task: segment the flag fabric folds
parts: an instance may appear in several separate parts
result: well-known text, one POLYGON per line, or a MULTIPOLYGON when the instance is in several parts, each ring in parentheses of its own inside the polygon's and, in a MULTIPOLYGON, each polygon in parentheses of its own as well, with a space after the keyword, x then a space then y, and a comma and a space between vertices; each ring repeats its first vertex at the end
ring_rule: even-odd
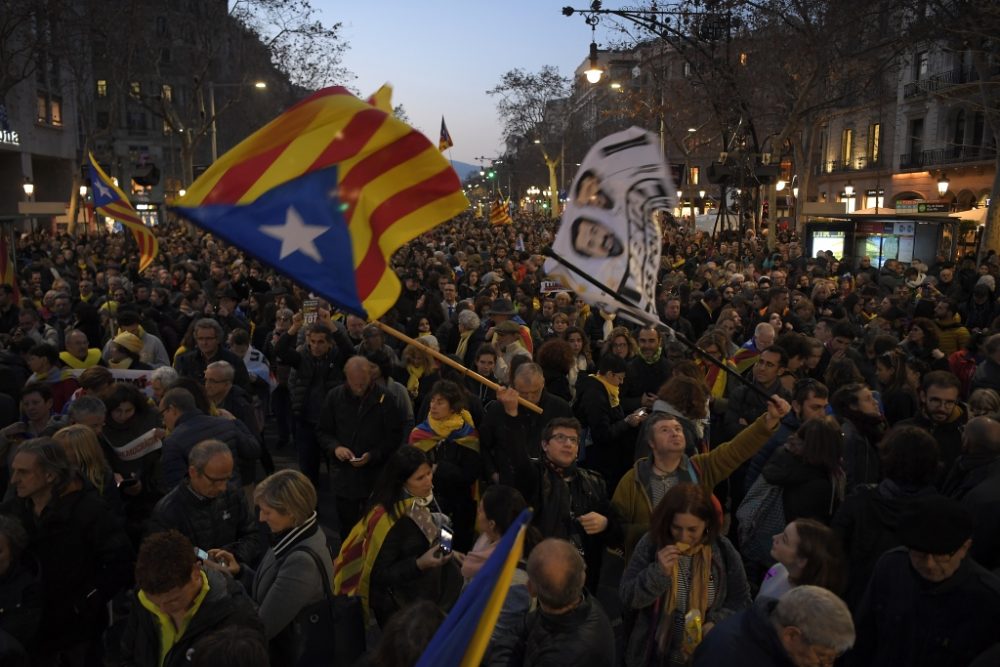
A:
POLYGON ((347 312, 378 319, 395 303, 401 289, 398 279, 388 265, 388 259, 397 248, 464 210, 468 205, 456 173, 428 139, 384 110, 391 104, 381 92, 372 97, 378 107, 357 98, 342 87, 325 88, 299 102, 221 157, 188 188, 187 195, 176 204, 177 212, 288 276, 347 312))
POLYGON ((140 258, 139 271, 144 271, 155 259, 158 253, 158 241, 156 235, 144 223, 130 203, 124 192, 110 179, 91 154, 88 154, 90 176, 96 212, 119 221, 132 232, 138 246, 140 258))
POLYGON ((639 322, 658 322, 655 307, 655 291, 660 264, 663 222, 674 207, 676 189, 656 136, 640 128, 633 127, 604 138, 589 150, 574 180, 557 234, 552 245, 552 251, 567 263, 560 262, 554 257, 544 265, 548 275, 574 291, 588 304, 639 322))
POLYGON ((4 231, 0 233, 0 284, 12 286, 13 303, 18 303, 20 299, 19 287, 16 270, 16 254, 12 231, 4 231))
POLYGON ((492 204, 490 210, 489 219, 491 225, 511 225, 513 222, 507 207, 499 197, 492 204))
POLYGON ((454 145, 449 132, 446 126, 444 117, 442 116, 440 135, 438 147, 440 152, 450 148, 454 145))
POLYGON ((415 667, 479 667, 508 591, 515 569, 522 556, 525 532, 532 515, 531 510, 525 509, 510 526, 494 551, 480 570, 466 587, 424 651, 415 667))

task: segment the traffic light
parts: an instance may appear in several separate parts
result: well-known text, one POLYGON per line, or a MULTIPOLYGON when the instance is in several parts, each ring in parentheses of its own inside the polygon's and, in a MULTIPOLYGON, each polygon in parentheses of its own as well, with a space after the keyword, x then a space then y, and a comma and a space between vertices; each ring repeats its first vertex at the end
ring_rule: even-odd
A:
POLYGON ((491 170, 488 173, 488 178, 492 179, 493 178, 495 177, 495 171, 491 170))

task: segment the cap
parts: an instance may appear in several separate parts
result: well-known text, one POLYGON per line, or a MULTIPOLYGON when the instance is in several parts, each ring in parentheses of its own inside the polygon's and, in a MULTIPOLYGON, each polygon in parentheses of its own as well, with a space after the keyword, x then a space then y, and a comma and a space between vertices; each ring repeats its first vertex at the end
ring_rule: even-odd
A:
POLYGON ((896 532, 897 537, 902 545, 916 551, 937 555, 954 553, 972 536, 975 525, 975 520, 971 512, 961 502, 935 494, 914 500, 901 514, 896 532))
POLYGON ((520 334, 520 327, 517 323, 510 320, 508 320, 501 323, 494 328, 495 332, 501 334, 520 334))

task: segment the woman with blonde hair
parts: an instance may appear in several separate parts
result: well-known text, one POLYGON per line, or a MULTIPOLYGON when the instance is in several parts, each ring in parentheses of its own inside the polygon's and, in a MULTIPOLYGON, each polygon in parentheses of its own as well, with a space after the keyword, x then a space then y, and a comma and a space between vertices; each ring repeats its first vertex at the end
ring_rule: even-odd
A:
POLYGON ((53 438, 64 450, 70 462, 80 473, 98 492, 103 498, 118 509, 120 503, 113 473, 102 451, 96 434, 90 427, 78 424, 62 428, 54 434, 53 438))
POLYGON ((259 507, 259 520, 268 526, 273 536, 273 545, 265 554, 256 570, 245 563, 238 562, 232 553, 221 549, 208 551, 210 558, 219 563, 231 574, 240 578, 256 603, 269 642, 272 665, 310 664, 302 654, 303 633, 296 622, 300 612, 332 593, 333 567, 325 533, 317 523, 317 494, 314 486, 305 475, 296 470, 286 469, 272 474, 257 485, 254 492, 254 503, 259 507))
POLYGON ((423 405, 427 392, 440 377, 437 371, 437 367, 433 357, 416 345, 409 345, 402 351, 401 360, 407 373, 406 388, 415 406, 423 405))

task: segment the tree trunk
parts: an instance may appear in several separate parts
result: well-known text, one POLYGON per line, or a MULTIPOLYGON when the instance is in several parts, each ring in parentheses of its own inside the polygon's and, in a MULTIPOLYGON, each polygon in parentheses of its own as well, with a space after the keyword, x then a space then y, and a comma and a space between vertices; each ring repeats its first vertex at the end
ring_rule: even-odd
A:
POLYGON ((559 217, 559 195, 556 169, 560 162, 558 158, 552 160, 546 158, 546 166, 548 167, 549 175, 550 203, 550 218, 554 219, 559 217))
POLYGON ((997 200, 1000 192, 1000 152, 998 152, 994 162, 995 173, 987 213, 985 227, 979 245, 977 263, 981 263, 984 256, 989 249, 1000 251, 1000 205, 997 200))

